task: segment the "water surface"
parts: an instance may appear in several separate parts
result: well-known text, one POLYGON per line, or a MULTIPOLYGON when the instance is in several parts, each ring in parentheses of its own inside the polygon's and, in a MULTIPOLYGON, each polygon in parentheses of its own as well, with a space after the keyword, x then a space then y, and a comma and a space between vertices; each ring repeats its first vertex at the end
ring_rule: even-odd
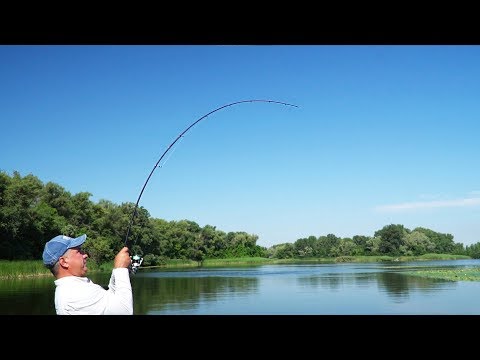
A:
MULTIPOLYGON (((204 268, 180 270, 149 270, 142 268, 131 278, 134 295, 134 313, 138 315, 427 315, 480 315, 480 282, 438 280, 406 275, 405 272, 415 269, 427 269, 480 267, 480 260, 451 260, 447 261, 402 262, 390 263, 308 264, 269 265, 232 267, 204 268)), ((36 278, 0 281, 0 314, 17 314, 54 315, 54 291, 53 276, 36 278)), ((91 279, 105 287, 108 283, 109 274, 91 274, 91 279)))

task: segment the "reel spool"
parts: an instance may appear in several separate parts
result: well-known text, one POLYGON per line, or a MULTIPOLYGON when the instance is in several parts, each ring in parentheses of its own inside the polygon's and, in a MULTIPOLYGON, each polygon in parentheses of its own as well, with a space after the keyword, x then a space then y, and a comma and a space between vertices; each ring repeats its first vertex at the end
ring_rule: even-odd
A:
POLYGON ((137 255, 133 255, 132 257, 131 255, 132 262, 130 267, 130 271, 134 274, 136 273, 138 269, 141 265, 143 261, 143 259, 141 256, 137 255))

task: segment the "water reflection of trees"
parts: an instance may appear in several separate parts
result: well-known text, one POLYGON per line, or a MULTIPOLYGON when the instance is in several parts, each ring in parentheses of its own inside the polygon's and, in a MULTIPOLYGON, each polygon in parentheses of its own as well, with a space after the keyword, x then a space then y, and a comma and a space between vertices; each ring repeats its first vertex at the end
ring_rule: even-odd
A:
POLYGON ((403 300, 409 297, 409 293, 412 291, 417 291, 423 293, 434 293, 440 288, 456 286, 456 282, 451 282, 439 279, 434 279, 415 276, 392 272, 381 272, 376 274, 380 290, 383 290, 394 299, 399 300, 403 300))
POLYGON ((360 287, 368 287, 372 281, 375 281, 375 274, 373 273, 357 274, 353 273, 333 273, 329 274, 314 275, 302 277, 298 278, 298 284, 302 286, 321 287, 327 287, 333 290, 337 290, 341 288, 346 285, 352 285, 360 287))
MULTIPOLYGON (((134 298, 134 314, 146 314, 167 309, 178 309, 179 312, 197 307, 204 300, 214 301, 219 300, 223 297, 240 296, 258 291, 258 278, 224 277, 194 277, 188 278, 170 277, 142 277, 136 276, 131 278, 134 298)), ((53 276, 39 277, 27 279, 0 280, 0 315, 55 315, 54 298, 55 288, 53 276)), ((108 285, 110 274, 92 274, 91 279, 98 284, 104 287, 108 285)))
POLYGON ((376 282, 380 290, 384 292, 396 301, 403 301, 409 297, 410 292, 415 291, 426 293, 434 293, 440 288, 456 286, 455 282, 450 282, 443 280, 411 276, 395 272, 373 272, 371 273, 335 273, 307 276, 298 278, 298 284, 302 286, 329 288, 331 290, 338 290, 346 286, 350 286, 366 288, 370 287, 372 282, 376 282))
POLYGON ((54 298, 55 287, 54 286, 53 277, 36 277, 27 279, 9 279, 0 281, 0 315, 55 315, 54 298))
POLYGON ((151 312, 158 312, 167 309, 176 309, 180 312, 185 310, 194 309, 204 300, 219 300, 226 297, 249 294, 258 291, 258 278, 222 277, 188 277, 183 278, 175 277, 136 277, 133 284, 134 304, 134 314, 147 314, 151 312))
POLYGON ((321 275, 316 275, 301 277, 299 277, 297 281, 300 286, 321 287, 327 287, 332 290, 336 290, 342 287, 345 280, 348 281, 345 277, 338 274, 323 274, 321 275))

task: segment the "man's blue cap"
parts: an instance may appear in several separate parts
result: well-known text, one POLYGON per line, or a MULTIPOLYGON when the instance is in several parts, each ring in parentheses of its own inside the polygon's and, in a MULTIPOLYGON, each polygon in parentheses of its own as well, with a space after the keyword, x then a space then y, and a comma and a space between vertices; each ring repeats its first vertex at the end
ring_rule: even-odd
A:
POLYGON ((43 261, 46 267, 51 267, 58 261, 61 256, 63 256, 68 249, 76 247, 82 245, 85 241, 87 237, 86 234, 84 234, 76 238, 72 238, 64 235, 59 235, 53 238, 45 244, 43 255, 43 261))

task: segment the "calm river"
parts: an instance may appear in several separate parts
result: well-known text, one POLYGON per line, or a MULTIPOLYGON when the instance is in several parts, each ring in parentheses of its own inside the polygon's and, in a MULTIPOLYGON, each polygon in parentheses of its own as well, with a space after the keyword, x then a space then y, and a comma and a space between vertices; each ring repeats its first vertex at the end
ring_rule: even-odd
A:
MULTIPOLYGON (((400 315, 480 315, 480 282, 454 282, 409 276, 403 273, 416 268, 480 267, 480 260, 457 260, 398 263, 310 264, 270 265, 239 267, 205 268, 182 270, 149 270, 141 268, 132 278, 134 297, 134 313, 138 315, 400 315)), ((53 276, 48 276, 34 279, 0 280, 0 315, 55 315, 53 276)), ((107 286, 109 274, 91 274, 91 279, 100 285, 107 286)))

